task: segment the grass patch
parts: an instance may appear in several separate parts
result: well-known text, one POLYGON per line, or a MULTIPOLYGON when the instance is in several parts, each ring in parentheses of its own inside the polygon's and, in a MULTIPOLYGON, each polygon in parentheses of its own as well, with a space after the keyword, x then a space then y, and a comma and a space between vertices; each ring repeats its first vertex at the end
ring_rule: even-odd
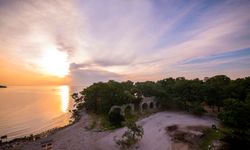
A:
POLYGON ((110 123, 108 115, 100 115, 100 130, 103 131, 108 130, 112 130, 117 128, 119 128, 111 125, 113 124, 110 123))
MULTIPOLYGON (((108 114, 97 114, 91 113, 90 115, 89 124, 87 128, 87 129, 92 130, 99 131, 103 131, 112 130, 123 127, 125 125, 123 125, 119 127, 114 126, 110 123, 108 114)), ((156 112, 154 111, 147 111, 145 112, 138 112, 126 114, 125 118, 125 122, 131 122, 131 121, 135 122, 139 120, 139 119, 146 118, 156 112)))
MULTIPOLYGON (((100 130, 103 131, 108 130, 112 130, 125 126, 123 125, 119 127, 114 126, 110 123, 109 118, 109 116, 107 115, 99 115, 100 123, 100 130)), ((137 113, 133 113, 131 114, 127 114, 125 117, 125 122, 132 121, 136 122, 141 116, 141 115, 137 113)))
MULTIPOLYGON (((105 130, 112 130, 125 126, 123 125, 119 127, 113 126, 112 125, 109 120, 109 116, 107 115, 102 114, 104 115, 99 115, 100 121, 100 130, 104 131, 105 130)), ((136 113, 130 113, 132 114, 127 114, 125 117, 125 122, 132 121, 136 122, 140 117, 140 114, 136 113)))
POLYGON ((199 149, 206 150, 207 150, 209 146, 210 145, 211 145, 213 141, 221 139, 223 136, 223 132, 222 134, 221 130, 217 130, 209 128, 210 129, 206 129, 205 131, 205 135, 202 139, 199 147, 201 148, 199 149))
POLYGON ((133 114, 128 114, 125 116, 125 120, 128 121, 132 122, 130 121, 135 122, 140 118, 140 117, 138 113, 131 113, 133 114))
POLYGON ((86 128, 86 129, 91 130, 95 128, 96 128, 98 121, 98 116, 96 114, 92 113, 89 114, 90 118, 89 116, 89 122, 87 127, 86 128))

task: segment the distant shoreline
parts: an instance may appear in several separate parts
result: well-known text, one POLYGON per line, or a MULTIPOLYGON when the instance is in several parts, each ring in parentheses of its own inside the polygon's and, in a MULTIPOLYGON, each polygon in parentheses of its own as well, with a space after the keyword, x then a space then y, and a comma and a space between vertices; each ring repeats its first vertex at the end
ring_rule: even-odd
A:
MULTIPOLYGON (((5 148, 11 148, 12 146, 16 146, 16 144, 19 145, 21 143, 29 142, 34 141, 36 141, 48 136, 50 136, 56 133, 61 130, 73 125, 77 123, 79 121, 72 121, 65 125, 60 127, 56 127, 40 132, 36 134, 32 134, 19 137, 16 137, 12 139, 8 140, 7 140, 4 142, 0 142, 0 149, 4 147, 5 148)), ((81 117, 83 112, 81 111, 80 117, 81 117)), ((7 135, 2 135, 5 136, 6 136, 7 139, 7 135)))
POLYGON ((4 85, 0 85, 0 88, 6 88, 8 87, 4 85))

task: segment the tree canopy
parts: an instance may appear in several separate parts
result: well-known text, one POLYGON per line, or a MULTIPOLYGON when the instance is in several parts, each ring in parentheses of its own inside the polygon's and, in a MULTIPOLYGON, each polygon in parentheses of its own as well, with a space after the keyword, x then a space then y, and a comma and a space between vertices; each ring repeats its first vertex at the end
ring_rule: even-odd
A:
POLYGON ((113 105, 121 105, 125 104, 130 103, 138 104, 141 100, 142 96, 152 96, 156 97, 156 98, 163 108, 174 108, 188 110, 194 108, 194 106, 198 106, 203 102, 205 102, 212 107, 217 106, 219 112, 221 106, 222 108, 224 104, 223 100, 231 98, 235 99, 238 101, 245 101, 246 97, 250 90, 250 77, 243 78, 232 80, 228 77, 224 75, 218 75, 213 77, 212 77, 205 81, 197 79, 189 80, 183 77, 173 78, 167 78, 160 80, 156 82, 152 81, 139 82, 133 83, 132 81, 118 82, 111 80, 107 82, 99 82, 92 85, 86 88, 82 91, 78 93, 74 93, 72 96, 76 102, 84 102, 84 106, 86 107, 86 110, 91 111, 97 113, 107 113, 113 105))
POLYGON ((77 93, 76 93, 72 95, 75 100, 79 102, 84 101, 84 103, 86 110, 91 111, 97 113, 108 113, 109 109, 114 105, 121 105, 129 103, 135 103, 138 101, 140 101, 141 97, 138 93, 134 88, 133 82, 129 81, 119 83, 119 82, 114 81, 110 80, 109 82, 103 83, 104 82, 95 83, 81 91, 79 96, 77 93))

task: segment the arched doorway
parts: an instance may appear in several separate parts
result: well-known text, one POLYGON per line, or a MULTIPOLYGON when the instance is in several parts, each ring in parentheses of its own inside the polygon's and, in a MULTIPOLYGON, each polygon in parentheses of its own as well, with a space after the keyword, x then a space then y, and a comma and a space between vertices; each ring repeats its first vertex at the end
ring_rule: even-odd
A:
POLYGON ((151 110, 152 109, 154 108, 154 105, 152 101, 149 106, 151 110))
POLYGON ((121 108, 117 107, 113 109, 109 114, 109 120, 112 125, 117 126, 121 126, 123 121, 124 121, 124 116, 123 116, 121 108))
POLYGON ((142 106, 142 110, 144 110, 144 111, 148 109, 148 104, 147 103, 143 103, 142 106))
POLYGON ((115 108, 111 111, 115 113, 120 113, 121 115, 121 108, 115 108))

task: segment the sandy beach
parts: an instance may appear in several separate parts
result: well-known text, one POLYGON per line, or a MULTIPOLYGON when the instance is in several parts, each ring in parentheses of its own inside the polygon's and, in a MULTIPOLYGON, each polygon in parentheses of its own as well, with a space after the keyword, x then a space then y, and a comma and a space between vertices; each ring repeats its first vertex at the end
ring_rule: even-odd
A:
MULTIPOLYGON (((112 131, 98 132, 86 129, 88 125, 88 116, 84 111, 82 116, 79 122, 78 122, 73 125, 59 131, 54 134, 36 141, 27 143, 19 146, 18 149, 27 150, 34 150, 41 149, 41 143, 48 141, 52 144, 52 148, 56 150, 77 150, 81 149, 88 150, 114 150, 119 149, 114 141, 114 138, 119 138, 124 132, 126 128, 122 128, 112 131)), ((142 139, 135 145, 130 149, 149 150, 172 150, 172 142, 170 136, 166 132, 165 127, 172 125, 177 125, 182 127, 187 126, 198 126, 196 125, 211 127, 212 124, 218 124, 218 121, 214 118, 206 116, 202 117, 198 117, 181 112, 160 112, 138 121, 137 123, 143 126, 144 130, 144 135, 142 139)))

